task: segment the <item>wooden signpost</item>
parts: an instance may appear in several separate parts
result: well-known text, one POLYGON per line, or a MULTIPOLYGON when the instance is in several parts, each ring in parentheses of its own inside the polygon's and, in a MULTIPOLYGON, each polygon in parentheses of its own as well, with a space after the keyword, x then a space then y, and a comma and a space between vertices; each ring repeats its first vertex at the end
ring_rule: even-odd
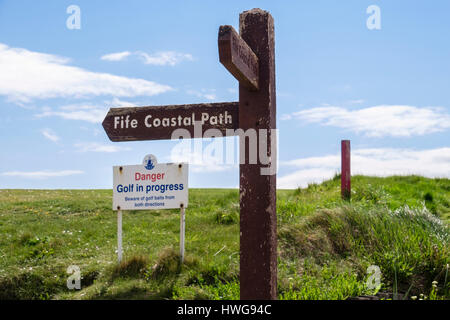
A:
MULTIPOLYGON (((258 158, 257 164, 250 164, 249 158, 248 145, 240 143, 240 154, 245 153, 245 162, 240 164, 240 291, 241 299, 277 299, 277 242, 276 227, 277 223, 276 214, 276 174, 270 175, 261 175, 261 170, 264 166, 258 158)), ((268 12, 258 9, 254 9, 240 14, 239 26, 240 30, 240 37, 234 33, 234 37, 239 37, 239 43, 245 42, 258 58, 258 91, 250 87, 238 77, 239 83, 239 127, 244 130, 255 128, 256 130, 269 129, 269 139, 272 139, 270 129, 276 129, 276 103, 275 80, 274 25, 273 18, 268 12)), ((267 154, 271 161, 275 161, 276 153, 269 145, 267 154)), ((240 51, 234 51, 233 41, 231 43, 232 57, 238 55, 240 51)), ((253 69, 254 60, 249 59, 248 69, 253 69)), ((223 40, 219 32, 219 44, 223 40)), ((219 51, 219 55, 223 57, 223 53, 219 51)), ((257 147, 261 145, 258 140, 257 147)), ((223 35, 227 38, 227 32, 223 35)))
POLYGON ((192 138, 200 138, 207 129, 217 129, 228 136, 237 129, 267 132, 266 136, 257 134, 256 146, 258 156, 264 151, 264 157, 269 161, 262 161, 259 157, 255 163, 249 159, 250 147, 245 135, 239 135, 241 140, 240 147, 241 158, 240 169, 240 299, 276 299, 277 293, 276 170, 262 175, 263 169, 272 168, 276 163, 276 143, 272 134, 276 127, 276 106, 274 36, 274 22, 271 14, 258 8, 240 13, 240 35, 230 26, 220 26, 218 38, 219 60, 239 82, 239 102, 187 105, 126 108, 111 108, 102 124, 111 141, 125 141, 171 139, 174 129, 187 129, 192 138), (202 132, 194 132, 194 122, 202 123, 202 132), (258 150, 263 146, 267 146, 267 150, 258 150))

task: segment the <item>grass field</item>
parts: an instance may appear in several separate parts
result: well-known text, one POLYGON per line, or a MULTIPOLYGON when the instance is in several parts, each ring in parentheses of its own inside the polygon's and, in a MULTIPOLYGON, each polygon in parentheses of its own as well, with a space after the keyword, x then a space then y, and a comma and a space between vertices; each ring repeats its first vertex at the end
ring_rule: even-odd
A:
MULTIPOLYGON (((117 265, 116 215, 111 209, 112 190, 0 190, 0 299, 239 299, 239 190, 215 189, 191 189, 189 207, 186 211, 186 260, 182 266, 179 261, 179 210, 125 212, 123 217, 124 259, 121 265, 117 265), (70 264, 79 266, 82 274, 81 290, 70 290, 65 286, 69 275, 65 272, 70 264)), ((278 191, 278 286, 280 299, 344 299, 355 296, 381 294, 386 298, 399 297, 423 299, 450 299, 450 277, 448 268, 450 257, 450 179, 428 179, 415 176, 380 178, 356 176, 352 178, 352 200, 347 202, 340 200, 340 181, 338 177, 320 184, 312 184, 304 189, 278 191), (378 265, 381 271, 381 286, 375 289, 368 289, 366 283, 370 276, 366 269, 371 265, 378 265)))

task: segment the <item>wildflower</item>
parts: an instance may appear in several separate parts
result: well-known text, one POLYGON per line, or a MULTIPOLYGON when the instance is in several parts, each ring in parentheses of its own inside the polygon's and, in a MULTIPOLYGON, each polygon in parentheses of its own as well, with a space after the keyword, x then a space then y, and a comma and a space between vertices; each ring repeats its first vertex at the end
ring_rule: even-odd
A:
POLYGON ((413 300, 416 300, 417 298, 417 296, 411 296, 412 301, 413 300))

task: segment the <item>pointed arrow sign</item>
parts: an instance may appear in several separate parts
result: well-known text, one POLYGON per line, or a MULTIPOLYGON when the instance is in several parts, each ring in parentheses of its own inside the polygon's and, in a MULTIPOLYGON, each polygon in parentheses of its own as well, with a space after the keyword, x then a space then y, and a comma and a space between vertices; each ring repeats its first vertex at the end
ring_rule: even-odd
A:
POLYGON ((206 130, 211 129, 217 129, 224 135, 236 135, 235 131, 239 126, 238 102, 227 102, 225 103, 211 103, 180 105, 138 107, 111 108, 105 118, 102 124, 108 136, 111 141, 131 141, 172 139, 172 133, 177 129, 186 129, 189 133, 191 138, 201 138, 206 130), (198 132, 194 130, 194 124, 201 124, 201 130, 198 132))
POLYGON ((219 60, 236 79, 249 90, 256 91, 259 89, 259 64, 257 56, 243 39, 239 35, 232 26, 226 25, 219 28, 218 44, 219 50, 219 60))

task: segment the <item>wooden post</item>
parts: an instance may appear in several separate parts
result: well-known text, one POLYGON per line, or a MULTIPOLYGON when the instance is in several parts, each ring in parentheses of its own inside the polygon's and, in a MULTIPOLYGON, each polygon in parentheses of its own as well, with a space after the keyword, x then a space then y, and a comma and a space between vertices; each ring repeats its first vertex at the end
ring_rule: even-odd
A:
POLYGON ((183 205, 180 208, 180 251, 181 263, 185 262, 184 261, 185 249, 185 209, 183 205))
POLYGON ((351 196, 351 179, 350 156, 350 140, 342 140, 341 143, 341 195, 344 200, 349 200, 351 196))
POLYGON ((118 263, 120 264, 122 260, 122 211, 119 209, 117 212, 117 226, 118 244, 118 263))
MULTIPOLYGON (((261 169, 268 166, 262 164, 258 156, 257 164, 249 164, 248 144, 240 142, 240 154, 245 153, 245 162, 240 164, 240 298, 253 300, 260 299, 277 299, 277 260, 276 175, 261 175, 261 169)), ((242 83, 239 84, 239 125, 242 130, 254 129, 258 130, 263 129, 268 130, 268 139, 272 138, 270 129, 276 129, 276 104, 274 38, 274 22, 272 16, 267 12, 260 9, 254 9, 240 13, 240 35, 256 55, 259 62, 259 76, 258 91, 252 90, 246 85, 242 83)), ((268 149, 267 155, 273 164, 271 144, 267 143, 268 149)), ((257 133, 257 147, 259 156, 260 138, 257 133)), ((246 138, 242 135, 241 140, 246 138)))

